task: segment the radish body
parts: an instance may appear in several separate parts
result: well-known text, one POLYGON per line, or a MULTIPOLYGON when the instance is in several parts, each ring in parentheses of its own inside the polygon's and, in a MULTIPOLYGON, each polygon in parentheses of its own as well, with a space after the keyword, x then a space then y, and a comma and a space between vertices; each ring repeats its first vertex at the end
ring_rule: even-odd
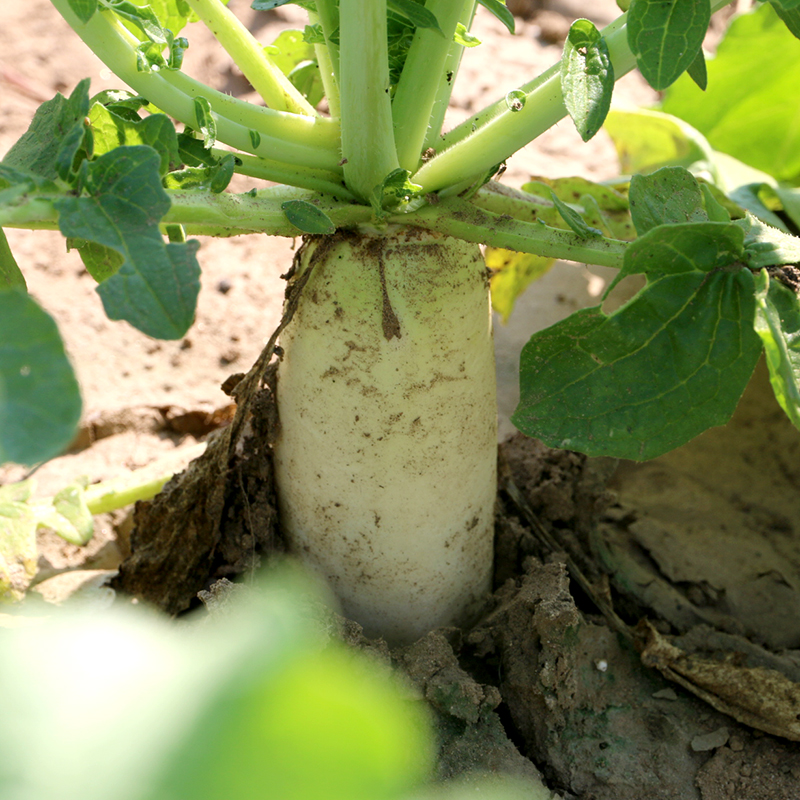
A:
POLYGON ((282 527, 295 554, 327 579, 345 614, 361 623, 369 636, 383 636, 393 644, 412 641, 434 627, 462 623, 475 616, 490 589, 496 483, 496 394, 488 279, 478 246, 409 227, 376 233, 308 237, 297 256, 294 282, 311 269, 293 318, 281 337, 284 357, 279 369, 278 400, 281 429, 275 449, 276 474, 282 527))

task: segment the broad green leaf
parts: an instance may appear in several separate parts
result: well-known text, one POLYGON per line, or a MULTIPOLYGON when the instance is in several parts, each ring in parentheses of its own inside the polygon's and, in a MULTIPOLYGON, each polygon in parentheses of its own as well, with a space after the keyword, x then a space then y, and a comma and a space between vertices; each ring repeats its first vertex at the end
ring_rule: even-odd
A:
POLYGON ((33 464, 52 458, 63 450, 72 440, 82 410, 79 388, 54 321, 21 289, 0 290, 0 464, 8 461, 26 464, 33 464))
POLYGON ((303 200, 290 200, 282 203, 281 207, 288 220, 296 227, 305 233, 314 234, 331 234, 335 232, 335 226, 327 215, 313 204, 303 200))
POLYGON ((94 14, 97 9, 97 0, 68 0, 70 8, 83 24, 88 22, 94 14))
POLYGON ((796 123, 800 113, 800 92, 796 91, 800 69, 800 42, 788 32, 768 3, 751 13, 738 16, 732 22, 713 59, 708 64, 708 89, 703 93, 687 78, 682 78, 666 93, 662 106, 664 111, 679 117, 702 133, 713 147, 783 181, 793 182, 800 178, 800 126, 796 123))
MULTIPOLYGON (((16 720, 0 728, 0 750, 3 754, 0 794, 9 800, 77 800, 220 800, 397 800, 416 796, 433 767, 434 740, 424 704, 398 685, 378 662, 337 643, 326 644, 311 616, 322 601, 284 579, 279 582, 233 595, 222 612, 208 619, 185 620, 178 634, 169 621, 142 608, 83 609, 72 606, 35 624, 0 630, 0 689, 5 720, 16 720), (95 764, 80 755, 91 751, 95 764)), ((500 799, 487 788, 480 797, 500 799)), ((521 795, 504 793, 504 800, 518 799, 521 795)), ((468 794, 476 794, 471 780, 468 794)))
POLYGON ((730 198, 753 215, 772 227, 788 233, 788 227, 782 218, 771 208, 772 204, 770 196, 774 194, 770 185, 766 183, 754 183, 740 186, 730 192, 730 198))
POLYGON ((681 120, 671 115, 649 110, 625 111, 611 109, 607 117, 604 126, 614 142, 622 172, 629 175, 644 172, 650 172, 664 166, 679 165, 690 168, 696 165, 710 167, 713 161, 714 153, 704 136, 681 120))
POLYGON ((756 276, 756 310, 754 329, 763 342, 772 386, 777 400, 793 424, 800 430, 800 297, 778 281, 769 277, 765 269, 756 276))
POLYGON ((498 19, 503 23, 510 33, 515 33, 515 20, 513 15, 507 7, 505 0, 478 0, 479 4, 483 6, 498 19))
POLYGON ((169 199, 161 186, 159 175, 159 155, 150 147, 125 145, 84 166, 84 187, 89 196, 63 198, 56 201, 60 229, 65 236, 84 239, 117 251, 126 259, 118 272, 97 287, 107 314, 111 320, 124 319, 146 334, 156 338, 173 339, 181 338, 193 322, 199 285, 199 267, 196 260, 197 241, 190 241, 185 244, 165 244, 157 224, 170 207, 169 199))
POLYGON ((26 291, 26 283, 23 275, 17 264, 9 245, 4 231, 0 227, 0 291, 12 288, 18 288, 26 291))
POLYGON ((602 236, 602 231, 589 226, 578 213, 565 203, 559 199, 555 193, 550 193, 555 206, 562 218, 573 231, 581 237, 586 238, 602 236))
POLYGON ((200 18, 193 13, 189 4, 186 0, 131 0, 138 6, 148 5, 156 15, 161 25, 175 36, 184 28, 187 23, 196 21, 200 18))
POLYGON ((61 177, 67 179, 86 137, 85 118, 89 108, 88 86, 90 81, 86 79, 78 84, 68 99, 59 94, 39 107, 25 134, 14 144, 3 159, 3 165, 30 173, 51 180, 61 177))
POLYGON ((161 157, 160 174, 165 175, 171 167, 180 163, 178 140, 174 125, 166 115, 160 114, 149 115, 143 119, 137 118, 131 119, 118 115, 97 101, 92 106, 88 115, 92 129, 94 142, 94 155, 99 156, 123 145, 147 145, 156 150, 161 157))
POLYGON ((800 7, 800 0, 769 0, 772 4, 775 9, 782 9, 789 10, 794 9, 800 7))
POLYGON ((320 102, 324 95, 324 88, 321 78, 318 64, 314 61, 303 64, 294 69, 288 76, 293 86, 300 91, 312 106, 316 106, 320 102))
POLYGON ((602 126, 610 106, 615 79, 613 67, 605 41, 593 23, 585 19, 574 21, 565 41, 561 66, 561 84, 566 108, 584 142, 590 140, 602 126))
POLYGON ((629 46, 636 59, 640 71, 650 85, 657 90, 663 90, 669 86, 692 64, 701 48, 710 20, 710 0, 632 0, 627 16, 627 36, 629 46))
POLYGON ((426 28, 435 30, 443 35, 442 31, 434 14, 423 5, 418 3, 413 0, 387 0, 387 8, 391 11, 405 18, 416 28, 426 28))
POLYGON ((285 75, 289 75, 298 65, 305 61, 312 61, 316 59, 314 47, 304 40, 304 35, 302 31, 289 29, 282 31, 272 44, 269 51, 270 58, 285 75))
POLYGON ((632 220, 639 236, 660 225, 671 223, 702 222, 708 218, 703 206, 703 195, 697 180, 683 167, 665 167, 647 175, 636 174, 630 180, 629 198, 632 220))
POLYGON ((491 274, 490 282, 492 307, 501 317, 503 324, 507 322, 513 310, 516 300, 530 284, 545 275, 555 263, 555 259, 497 248, 488 247, 485 255, 486 265, 491 274))
POLYGON ((759 357, 761 344, 751 325, 755 313, 752 272, 735 264, 741 253, 743 232, 732 224, 696 223, 681 226, 667 225, 653 229, 631 245, 625 257, 625 274, 646 273, 648 281, 645 288, 613 314, 607 316, 600 307, 585 309, 533 337, 523 350, 520 369, 521 401, 511 421, 524 433, 541 439, 549 445, 583 452, 640 460, 653 458, 686 442, 709 427, 725 423, 731 415, 759 357))

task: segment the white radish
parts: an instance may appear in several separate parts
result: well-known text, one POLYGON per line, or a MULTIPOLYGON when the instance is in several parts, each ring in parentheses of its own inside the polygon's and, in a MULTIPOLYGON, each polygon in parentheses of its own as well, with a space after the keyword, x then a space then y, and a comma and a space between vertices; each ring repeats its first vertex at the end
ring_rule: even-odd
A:
POLYGON ((297 255, 293 281, 311 269, 293 318, 282 335, 283 360, 279 367, 278 400, 281 428, 274 452, 281 524, 294 553, 327 580, 346 614, 363 625, 368 636, 382 636, 392 643, 411 642, 434 627, 463 623, 476 615, 490 590, 496 481, 496 385, 487 274, 479 246, 417 229, 393 228, 308 238, 297 255))

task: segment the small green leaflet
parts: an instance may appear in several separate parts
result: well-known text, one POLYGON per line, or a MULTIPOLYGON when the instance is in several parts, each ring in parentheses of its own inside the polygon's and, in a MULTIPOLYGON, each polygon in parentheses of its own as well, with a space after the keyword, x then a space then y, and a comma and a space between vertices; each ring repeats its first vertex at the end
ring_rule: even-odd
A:
POLYGON ((196 260, 197 242, 192 240, 184 244, 165 244, 157 226, 171 204, 162 187, 159 174, 160 157, 152 148, 143 146, 124 146, 84 164, 83 185, 89 196, 67 197, 55 201, 61 232, 67 237, 83 239, 115 250, 125 258, 124 263, 116 273, 97 287, 108 317, 113 320, 124 319, 146 334, 160 339, 177 339, 184 335, 193 321, 199 285, 199 267, 196 260))
POLYGON ((699 88, 704 91, 706 90, 708 81, 705 56, 701 47, 694 60, 687 69, 687 73, 699 88))
POLYGON ((515 22, 514 17, 507 7, 505 0, 478 0, 479 4, 483 6, 498 19, 503 23, 510 33, 515 34, 515 22))
POLYGON ((4 231, 0 227, 0 291, 13 288, 18 288, 26 291, 26 283, 23 275, 17 264, 9 245, 4 231))
POLYGON ((682 167, 665 167, 648 175, 634 175, 630 181, 629 198, 632 219, 638 234, 641 235, 659 225, 672 223, 701 222, 708 218, 703 206, 703 196, 699 184, 692 174, 682 167))
POLYGON ((603 124, 610 106, 615 79, 613 67, 605 41, 592 22, 580 18, 573 23, 565 42, 561 64, 561 85, 566 107, 583 141, 588 141, 595 135, 603 124))
POLYGON ((68 0, 69 6, 73 12, 84 24, 88 22, 97 10, 97 0, 68 0))
POLYGON ((435 30, 443 36, 440 26, 434 14, 424 6, 412 0, 387 0, 387 8, 391 11, 406 19, 416 28, 426 28, 435 30))
POLYGON ((194 100, 194 109, 197 122, 197 129, 202 136, 204 146, 210 149, 216 144, 216 124, 212 110, 209 101, 203 97, 196 97, 194 100))
POLYGON ((481 44, 481 40, 470 32, 464 25, 465 24, 458 22, 454 36, 454 40, 456 43, 466 47, 474 47, 481 44))
POLYGON ((710 20, 710 0, 636 0, 632 0, 628 13, 627 32, 628 43, 643 76, 654 89, 663 90, 673 83, 694 61, 702 45, 710 20))
POLYGON ((607 316, 600 307, 585 309, 533 337, 523 350, 520 369, 521 401, 511 421, 526 435, 535 436, 551 446, 577 450, 592 455, 604 455, 642 460, 652 458, 683 444, 712 425, 724 424, 730 417, 759 357, 761 343, 752 328, 755 309, 752 272, 736 266, 744 238, 740 227, 718 223, 697 223, 656 227, 632 243, 625 258, 625 274, 646 273, 649 281, 643 290, 613 314, 607 316))
POLYGON ((584 238, 597 237, 603 235, 601 231, 588 225, 579 214, 558 198, 554 192, 551 192, 551 197, 556 208, 563 219, 575 233, 584 238))
POLYGON ((327 215, 313 204, 303 200, 290 200, 282 203, 281 207, 288 220, 302 232, 310 234, 333 234, 336 229, 334 224, 327 215))
POLYGON ((800 296, 770 277, 764 269, 756 276, 756 310, 754 329, 762 340, 769 370, 771 383, 777 400, 793 424, 800 430, 800 296))
POLYGON ((81 401, 79 387, 54 321, 22 289, 0 290, 0 463, 9 462, 34 464, 56 456, 67 447, 74 435, 81 414, 81 401))
POLYGON ((87 271, 96 282, 100 283, 106 280, 116 273, 125 261, 124 256, 114 249, 100 245, 94 242, 77 239, 67 239, 67 246, 69 250, 73 249, 77 250, 87 271))

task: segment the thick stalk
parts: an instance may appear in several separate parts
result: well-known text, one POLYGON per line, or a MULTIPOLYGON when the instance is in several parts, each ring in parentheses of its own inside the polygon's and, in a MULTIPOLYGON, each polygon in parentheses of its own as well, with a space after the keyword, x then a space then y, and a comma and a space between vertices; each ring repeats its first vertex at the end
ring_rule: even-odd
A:
POLYGON ((394 139, 390 91, 387 36, 386 0, 340 0, 340 73, 341 134, 344 174, 347 187, 363 200, 369 200, 388 175, 399 167, 394 139))
POLYGON ((439 88, 453 81, 447 79, 445 64, 452 49, 464 49, 452 41, 457 24, 461 19, 464 3, 451 0, 428 0, 425 7, 436 16, 442 32, 427 28, 417 28, 399 81, 396 88, 392 109, 398 157, 401 167, 411 172, 415 171, 419 165, 432 112, 439 88))
POLYGON ((278 397, 281 428, 274 452, 282 527, 297 555, 327 579, 346 613, 361 623, 369 636, 381 635, 391 642, 410 642, 434 627, 465 622, 478 612, 490 588, 493 541, 493 511, 496 488, 496 395, 487 273, 478 246, 411 228, 390 228, 385 235, 343 234, 308 239, 297 256, 295 282, 310 270, 293 319, 282 335, 284 358, 279 368, 278 397))

